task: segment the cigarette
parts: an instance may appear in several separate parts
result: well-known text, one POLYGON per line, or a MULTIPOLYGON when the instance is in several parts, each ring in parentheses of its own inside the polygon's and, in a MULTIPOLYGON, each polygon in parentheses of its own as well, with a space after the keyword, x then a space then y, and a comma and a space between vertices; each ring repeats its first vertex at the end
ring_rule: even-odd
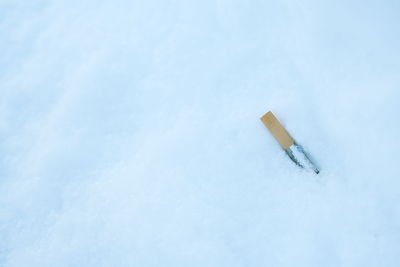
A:
POLYGON ((261 117, 261 120, 283 149, 289 157, 294 163, 302 168, 311 169, 317 174, 321 171, 319 169, 317 166, 309 155, 303 148, 302 146, 296 143, 296 142, 290 135, 271 111, 270 111, 261 117))

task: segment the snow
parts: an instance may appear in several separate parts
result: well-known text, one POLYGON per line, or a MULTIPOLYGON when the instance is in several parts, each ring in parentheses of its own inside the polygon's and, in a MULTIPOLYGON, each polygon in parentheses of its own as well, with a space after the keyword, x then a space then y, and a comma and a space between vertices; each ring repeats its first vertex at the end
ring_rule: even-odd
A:
POLYGON ((400 173, 399 169, 400 61, 400 6, 398 1, 315 1, 309 0, 241 1, 139 0, 135 1, 53 0, 14 1, 0 0, 0 236, 0 266, 308 266, 398 266, 400 259, 400 173), (291 134, 316 160, 321 169, 319 176, 303 170, 294 165, 258 119, 271 109, 291 134))

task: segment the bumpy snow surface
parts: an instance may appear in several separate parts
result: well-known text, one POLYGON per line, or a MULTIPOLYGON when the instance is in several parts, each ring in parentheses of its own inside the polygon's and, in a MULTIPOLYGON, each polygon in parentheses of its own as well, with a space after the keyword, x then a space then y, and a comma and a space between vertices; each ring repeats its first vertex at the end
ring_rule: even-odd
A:
POLYGON ((400 266, 400 125, 400 1, 329 1, 161 0, 110 1, 80 0, 36 0, 28 1, 0 0, 0 267, 88 266, 259 267, 400 266), (319 175, 301 169, 292 163, 258 118, 271 109, 292 135, 316 160, 321 168, 319 175))

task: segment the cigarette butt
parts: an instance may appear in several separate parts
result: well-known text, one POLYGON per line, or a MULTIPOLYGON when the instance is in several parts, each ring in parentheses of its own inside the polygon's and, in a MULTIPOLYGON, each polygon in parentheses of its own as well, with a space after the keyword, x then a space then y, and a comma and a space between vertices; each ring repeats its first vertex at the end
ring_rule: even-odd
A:
POLYGON ((261 120, 271 133, 281 146, 284 150, 286 150, 295 143, 293 139, 286 130, 281 124, 271 111, 269 111, 264 115, 260 118, 261 120))

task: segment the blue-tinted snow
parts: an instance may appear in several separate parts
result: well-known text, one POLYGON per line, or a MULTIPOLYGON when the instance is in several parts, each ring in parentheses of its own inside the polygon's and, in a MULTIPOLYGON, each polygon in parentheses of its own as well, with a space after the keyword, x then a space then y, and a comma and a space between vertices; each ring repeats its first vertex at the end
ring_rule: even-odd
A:
POLYGON ((313 1, 143 0, 134 1, 52 0, 19 1, 1 0, 0 8, 0 266, 247 266, 398 266, 400 259, 400 160, 399 156, 400 74, 400 7, 398 1, 313 1), (258 119, 271 109, 292 134, 318 162, 322 170, 319 176, 301 170, 290 161, 258 119))

